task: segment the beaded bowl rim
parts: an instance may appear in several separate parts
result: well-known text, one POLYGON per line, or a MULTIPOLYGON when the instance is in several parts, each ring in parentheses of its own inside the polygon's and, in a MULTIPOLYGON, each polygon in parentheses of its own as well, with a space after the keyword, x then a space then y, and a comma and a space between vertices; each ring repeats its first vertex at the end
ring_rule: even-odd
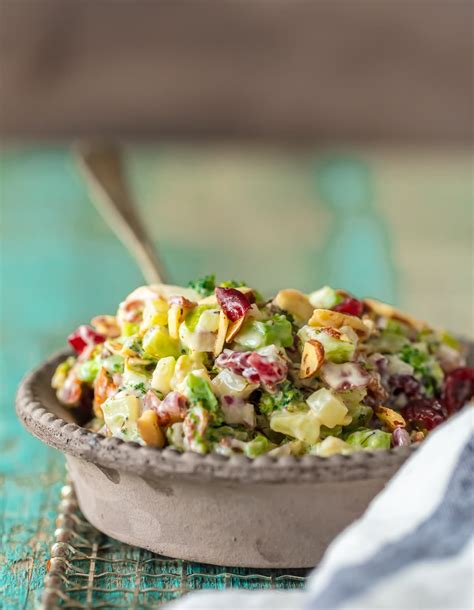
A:
POLYGON ((113 470, 135 474, 148 479, 154 479, 166 476, 182 476, 208 480, 218 479, 251 483, 309 483, 351 481, 364 479, 387 478, 416 450, 419 444, 376 451, 360 451, 345 455, 338 454, 325 458, 312 455, 302 456, 262 456, 252 459, 242 455, 225 456, 213 453, 203 455, 193 452, 179 452, 173 448, 167 447, 160 449, 95 433, 72 421, 72 411, 67 411, 59 402, 50 384, 51 377, 58 363, 71 354, 69 350, 62 350, 54 354, 25 376, 19 386, 16 398, 16 412, 24 427, 32 434, 48 445, 63 452, 95 464, 104 471, 113 470))

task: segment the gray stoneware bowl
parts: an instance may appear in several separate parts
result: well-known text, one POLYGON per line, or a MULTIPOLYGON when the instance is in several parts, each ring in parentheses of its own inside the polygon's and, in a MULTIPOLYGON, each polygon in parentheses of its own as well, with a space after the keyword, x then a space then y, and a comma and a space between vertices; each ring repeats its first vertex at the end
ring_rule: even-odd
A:
POLYGON ((359 452, 352 455, 321 458, 315 456, 270 458, 263 456, 253 460, 239 455, 231 457, 178 452, 169 448, 161 450, 102 436, 87 430, 76 423, 74 411, 61 406, 49 384, 56 365, 69 354, 64 351, 57 354, 27 376, 19 388, 16 407, 19 418, 31 433, 49 445, 64 452, 83 515, 98 529, 114 538, 167 556, 219 565, 264 568, 302 568, 316 565, 330 541, 343 529, 362 514, 371 500, 383 487, 416 447, 375 452, 359 452))

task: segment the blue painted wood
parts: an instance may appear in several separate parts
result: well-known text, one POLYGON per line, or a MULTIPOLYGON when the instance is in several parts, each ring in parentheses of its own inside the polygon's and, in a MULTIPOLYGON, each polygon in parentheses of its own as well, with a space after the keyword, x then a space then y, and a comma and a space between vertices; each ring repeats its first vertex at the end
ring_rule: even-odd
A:
MULTIPOLYGON (((391 244, 396 244, 404 256, 407 250, 424 258, 437 255, 441 225, 447 254, 452 257, 452 274, 449 278, 454 325, 463 319, 459 300, 469 295, 469 283, 464 266, 455 264, 472 241, 468 228, 472 201, 468 163, 451 165, 451 173, 434 183, 432 174, 424 173, 411 187, 418 200, 401 199, 399 209, 392 213, 389 201, 398 200, 391 192, 385 195, 388 203, 374 194, 374 176, 360 158, 343 157, 329 163, 317 156, 304 159, 268 154, 260 164, 258 155, 243 152, 203 153, 203 159, 193 150, 155 148, 130 152, 130 179, 153 234, 157 238, 174 282, 184 282, 196 275, 215 271, 223 278, 236 276, 269 292, 282 284, 309 289, 325 281, 399 300, 391 244), (423 236, 414 234, 411 224, 399 222, 400 214, 411 215, 419 200, 426 225, 423 236), (456 208, 456 223, 441 213, 451 192, 450 209, 456 208), (437 210, 434 220, 427 212, 437 210), (422 237, 423 250, 416 249, 422 237)), ((138 269, 94 209, 65 148, 22 149, 3 151, 0 161, 1 244, 0 441, 0 594, 5 608, 34 608, 41 587, 54 527, 54 518, 63 472, 63 457, 27 435, 16 420, 13 405, 14 392, 23 374, 50 353, 63 346, 68 331, 97 313, 112 312, 125 294, 142 282, 138 269)), ((401 285, 416 286, 420 304, 424 291, 436 293, 437 274, 417 273, 410 277, 406 270, 398 275, 401 285)), ((395 161, 384 165, 400 176, 413 176, 409 168, 395 161)), ((441 318, 444 310, 430 298, 429 309, 441 318)), ((401 299, 410 305, 410 296, 405 289, 401 299)))

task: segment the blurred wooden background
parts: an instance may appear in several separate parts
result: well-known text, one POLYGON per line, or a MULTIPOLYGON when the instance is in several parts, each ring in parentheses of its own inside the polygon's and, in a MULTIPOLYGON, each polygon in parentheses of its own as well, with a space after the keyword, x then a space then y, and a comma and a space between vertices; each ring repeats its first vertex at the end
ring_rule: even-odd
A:
POLYGON ((259 138, 297 142, 357 141, 412 142, 472 142, 473 3, 469 0, 312 0, 155 0, 68 0, 0 0, 0 67, 2 94, 0 113, 0 134, 11 137, 67 137, 79 135, 136 136, 151 138, 259 138))

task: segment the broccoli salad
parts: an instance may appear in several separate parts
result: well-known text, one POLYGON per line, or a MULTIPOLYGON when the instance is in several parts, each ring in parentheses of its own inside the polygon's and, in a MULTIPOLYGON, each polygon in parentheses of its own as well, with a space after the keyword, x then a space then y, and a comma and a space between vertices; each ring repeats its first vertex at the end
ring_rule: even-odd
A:
POLYGON ((275 456, 311 454, 326 457, 332 454, 404 446, 423 440, 429 432, 462 407, 474 395, 474 369, 467 367, 458 341, 449 334, 434 329, 387 304, 371 299, 360 300, 345 291, 324 287, 307 295, 295 289, 282 289, 273 299, 264 299, 258 291, 239 281, 217 283, 212 275, 182 287, 166 285, 140 286, 119 305, 116 315, 99 315, 67 337, 75 353, 58 366, 51 381, 61 404, 78 409, 89 428, 101 434, 160 448, 168 445, 180 451, 229 455, 238 453, 252 458, 264 454, 275 456))

